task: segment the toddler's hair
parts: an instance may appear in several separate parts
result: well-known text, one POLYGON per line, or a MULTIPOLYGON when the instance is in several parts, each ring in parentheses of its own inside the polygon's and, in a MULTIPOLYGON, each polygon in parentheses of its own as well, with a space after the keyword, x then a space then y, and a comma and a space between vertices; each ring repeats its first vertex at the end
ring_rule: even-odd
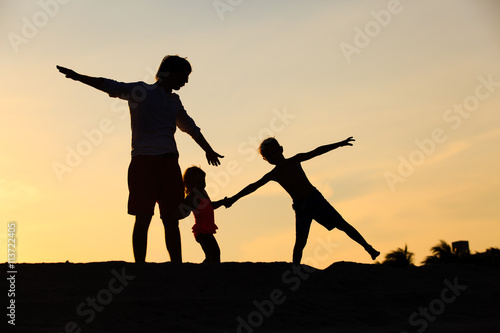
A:
POLYGON ((196 166, 192 166, 192 167, 187 168, 183 176, 183 181, 186 195, 189 195, 196 185, 200 177, 205 178, 206 174, 202 169, 196 166))
POLYGON ((166 55, 163 59, 158 69, 156 76, 157 80, 164 77, 168 73, 176 73, 184 71, 191 73, 192 69, 190 64, 186 58, 183 58, 177 55, 166 55))
POLYGON ((278 141, 274 137, 270 137, 262 141, 259 147, 259 152, 264 158, 266 154, 266 150, 268 149, 268 147, 275 145, 279 147, 280 145, 278 141))

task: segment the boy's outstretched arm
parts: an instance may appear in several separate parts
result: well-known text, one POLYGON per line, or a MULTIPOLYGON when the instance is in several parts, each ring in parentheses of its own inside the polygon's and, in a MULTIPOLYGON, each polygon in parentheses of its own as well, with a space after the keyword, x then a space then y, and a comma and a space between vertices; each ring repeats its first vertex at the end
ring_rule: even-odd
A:
POLYGON ((224 199, 216 201, 212 201, 212 206, 214 210, 220 207, 226 203, 227 201, 227 197, 224 198, 224 199))
POLYGON ((352 146, 352 141, 355 141, 352 136, 348 138, 339 142, 322 146, 319 147, 309 152, 305 153, 301 153, 297 154, 294 158, 298 159, 300 161, 305 161, 315 157, 323 154, 340 147, 347 146, 352 146))
POLYGON ((271 176, 269 172, 268 174, 265 175, 260 179, 254 183, 250 184, 243 189, 235 195, 226 199, 224 204, 227 208, 231 207, 234 203, 242 197, 252 193, 253 192, 271 180, 271 176))
POLYGON ((68 78, 81 82, 97 89, 101 90, 104 80, 103 78, 92 77, 84 75, 79 74, 72 70, 61 66, 56 66, 57 69, 68 78))

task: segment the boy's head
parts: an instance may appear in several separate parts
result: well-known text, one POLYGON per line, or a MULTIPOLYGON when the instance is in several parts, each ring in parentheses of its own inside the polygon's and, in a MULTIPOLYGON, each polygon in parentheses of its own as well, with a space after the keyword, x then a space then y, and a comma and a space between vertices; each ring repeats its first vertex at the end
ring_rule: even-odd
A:
POLYGON ((263 158, 271 164, 277 164, 280 160, 284 159, 283 154, 283 147, 279 143, 273 136, 262 141, 259 147, 259 151, 263 158))
POLYGON ((186 194, 189 195, 196 187, 200 190, 204 189, 206 185, 205 180, 206 173, 200 168, 196 166, 192 166, 187 169, 184 173, 183 178, 186 194))
POLYGON ((176 55, 169 55, 164 57, 159 67, 156 75, 156 79, 160 84, 169 86, 167 87, 176 90, 180 89, 184 84, 188 82, 188 77, 192 70, 191 66, 187 59, 180 57, 176 55))

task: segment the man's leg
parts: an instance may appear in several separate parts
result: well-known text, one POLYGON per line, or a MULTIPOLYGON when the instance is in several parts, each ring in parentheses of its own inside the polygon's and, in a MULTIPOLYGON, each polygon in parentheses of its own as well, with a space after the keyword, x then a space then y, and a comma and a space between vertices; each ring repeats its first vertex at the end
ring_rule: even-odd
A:
POLYGON ((163 221, 165 232, 165 240, 167 249, 169 253, 171 262, 182 263, 181 239, 178 220, 173 218, 166 218, 161 220, 163 221))
POLYGON ((149 226, 151 221, 152 217, 151 215, 137 215, 133 231, 133 250, 136 263, 143 263, 145 262, 147 247, 147 238, 149 226))

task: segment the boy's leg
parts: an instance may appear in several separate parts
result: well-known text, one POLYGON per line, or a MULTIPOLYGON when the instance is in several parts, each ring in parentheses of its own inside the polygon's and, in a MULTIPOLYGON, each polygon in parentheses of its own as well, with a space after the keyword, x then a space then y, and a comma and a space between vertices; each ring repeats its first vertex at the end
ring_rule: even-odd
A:
POLYGON ((308 214, 303 212, 299 212, 295 211, 296 219, 296 239, 293 251, 293 264, 298 265, 300 264, 303 252, 303 250, 306 246, 309 232, 312 221, 312 218, 308 216, 308 214))
POLYGON ((303 252, 303 248, 304 249, 307 242, 307 238, 302 238, 296 237, 296 240, 293 251, 293 264, 298 265, 300 264, 303 252))
POLYGON ((354 227, 344 220, 343 219, 343 223, 338 223, 337 228, 340 230, 344 231, 348 236, 359 244, 364 247, 364 248, 371 256, 373 260, 377 257, 380 253, 374 249, 371 245, 370 246, 362 236, 354 227))
POLYGON ((329 230, 336 228, 345 232, 351 239, 355 241, 363 247, 371 256, 373 260, 377 257, 380 253, 374 249, 371 245, 369 245, 359 232, 343 218, 327 200, 321 195, 316 198, 315 207, 314 219, 329 230))
POLYGON ((148 230, 152 217, 151 215, 137 215, 133 231, 133 249, 135 261, 137 263, 143 263, 145 262, 147 247, 147 238, 148 230))
POLYGON ((169 253, 171 262, 182 263, 181 239, 179 227, 177 219, 171 218, 167 219, 161 219, 164 225, 165 233, 165 239, 167 250, 169 253))

